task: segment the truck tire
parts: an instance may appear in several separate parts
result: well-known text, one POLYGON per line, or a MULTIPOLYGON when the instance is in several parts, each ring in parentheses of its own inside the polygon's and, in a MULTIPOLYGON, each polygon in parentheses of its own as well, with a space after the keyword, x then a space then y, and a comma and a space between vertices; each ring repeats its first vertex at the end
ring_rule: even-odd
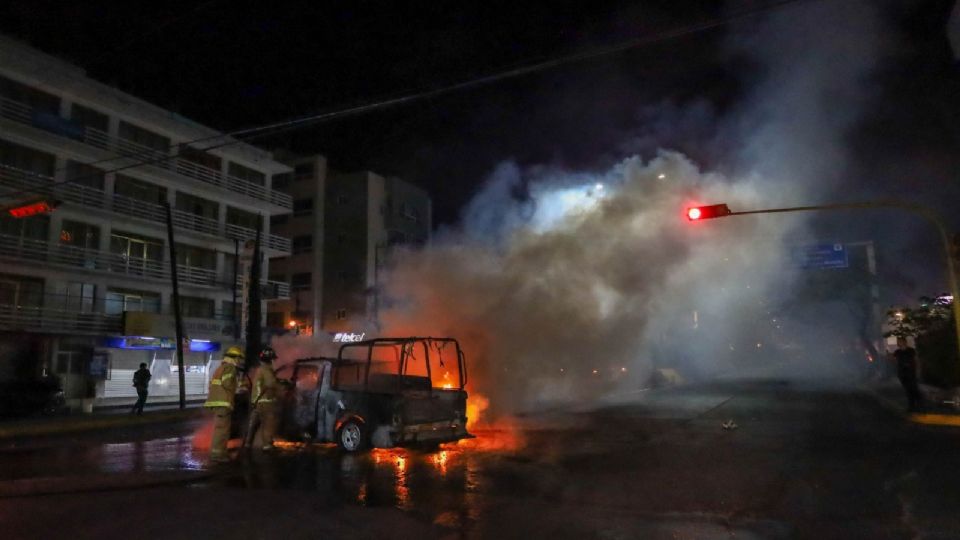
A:
POLYGON ((367 444, 367 433, 365 424, 355 419, 348 419, 340 427, 337 433, 337 445, 344 451, 348 453, 356 453, 366 448, 367 444))

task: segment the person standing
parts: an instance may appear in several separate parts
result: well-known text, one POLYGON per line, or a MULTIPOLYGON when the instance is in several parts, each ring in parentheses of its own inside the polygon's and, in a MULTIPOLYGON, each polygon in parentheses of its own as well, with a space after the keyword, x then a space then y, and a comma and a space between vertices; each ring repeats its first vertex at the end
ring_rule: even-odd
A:
POLYGON ((259 356, 260 365, 253 384, 253 391, 251 397, 251 409, 244 447, 251 448, 255 440, 259 441, 261 450, 267 451, 273 449, 273 439, 276 433, 277 421, 277 413, 276 406, 278 383, 272 363, 278 356, 270 346, 263 348, 259 356))
POLYGON ((139 368, 133 375, 133 386, 135 387, 138 397, 138 399, 131 410, 131 414, 142 415, 144 406, 148 396, 148 392, 149 382, 152 376, 145 363, 140 363, 139 368))
POLYGON ((239 385, 239 367, 245 358, 240 348, 235 346, 230 348, 225 352, 223 360, 211 377, 208 390, 208 398, 203 406, 213 411, 213 421, 214 425, 211 443, 211 461, 223 462, 229 460, 227 453, 227 444, 230 438, 232 414, 234 407, 236 393, 239 385))
POLYGON ((894 352, 894 356, 896 360, 898 378, 902 385, 906 394, 908 403, 908 410, 912 412, 918 410, 921 402, 921 396, 918 383, 918 368, 916 350, 908 345, 906 338, 901 337, 897 339, 898 348, 894 352))

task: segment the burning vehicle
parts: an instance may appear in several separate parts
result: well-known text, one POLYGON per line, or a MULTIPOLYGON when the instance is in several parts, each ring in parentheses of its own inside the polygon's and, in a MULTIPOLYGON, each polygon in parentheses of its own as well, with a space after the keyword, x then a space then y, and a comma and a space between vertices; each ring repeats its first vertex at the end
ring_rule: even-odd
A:
POLYGON ((472 437, 467 431, 467 393, 465 389, 467 377, 465 356, 457 341, 451 338, 409 337, 372 339, 342 345, 336 358, 319 357, 300 359, 280 369, 277 376, 290 382, 282 398, 281 432, 286 438, 336 442, 345 452, 357 452, 369 447, 391 447, 401 445, 433 445, 472 437))

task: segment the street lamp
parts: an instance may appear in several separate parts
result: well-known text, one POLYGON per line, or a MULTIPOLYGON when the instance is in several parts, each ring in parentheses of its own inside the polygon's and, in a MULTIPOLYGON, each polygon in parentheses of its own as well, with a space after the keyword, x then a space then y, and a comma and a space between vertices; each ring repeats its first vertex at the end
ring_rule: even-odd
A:
POLYGON ((951 303, 953 311, 958 350, 960 356, 960 304, 955 300, 960 297, 960 293, 952 251, 952 245, 947 226, 940 214, 931 208, 920 204, 895 201, 871 201, 873 202, 829 204, 732 212, 726 204, 720 204, 687 208, 687 218, 691 221, 721 217, 755 214, 781 213, 811 211, 889 208, 895 208, 908 211, 923 217, 936 227, 940 235, 947 262, 947 273, 953 299, 951 303))

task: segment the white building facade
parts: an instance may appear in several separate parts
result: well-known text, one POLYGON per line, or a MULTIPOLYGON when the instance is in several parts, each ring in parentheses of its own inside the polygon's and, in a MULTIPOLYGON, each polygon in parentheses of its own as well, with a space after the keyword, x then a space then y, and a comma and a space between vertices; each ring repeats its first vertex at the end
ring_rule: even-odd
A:
MULTIPOLYGON (((88 78, 82 69, 0 36, 0 200, 9 205, 37 192, 62 202, 54 212, 22 219, 0 216, 0 380, 51 373, 60 378, 71 404, 122 404, 133 400, 132 373, 142 361, 152 369, 151 401, 174 399, 179 393, 172 310, 171 262, 163 202, 171 205, 181 302, 188 350, 184 356, 187 398, 200 400, 206 393, 207 379, 223 349, 238 342, 236 329, 242 305, 240 262, 260 223, 264 259, 290 254, 290 241, 270 232, 270 216, 291 212, 293 198, 272 188, 273 176, 288 174, 291 168, 273 159, 271 153, 228 139, 218 132, 88 78)), ((289 293, 286 283, 261 283, 267 296, 284 297, 289 293)))

